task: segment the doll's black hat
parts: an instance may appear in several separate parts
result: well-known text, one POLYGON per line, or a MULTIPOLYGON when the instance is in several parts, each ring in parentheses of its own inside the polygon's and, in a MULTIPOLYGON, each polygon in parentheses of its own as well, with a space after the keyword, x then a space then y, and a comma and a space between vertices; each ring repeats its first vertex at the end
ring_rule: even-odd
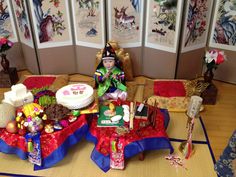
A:
POLYGON ((115 51, 109 43, 108 42, 104 48, 102 55, 102 60, 110 59, 114 59, 114 61, 116 56, 115 51))

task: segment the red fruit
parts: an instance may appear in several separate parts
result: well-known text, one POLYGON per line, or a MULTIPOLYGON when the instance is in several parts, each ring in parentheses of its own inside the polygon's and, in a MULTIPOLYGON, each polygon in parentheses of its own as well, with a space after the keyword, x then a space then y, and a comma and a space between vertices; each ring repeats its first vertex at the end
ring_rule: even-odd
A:
POLYGON ((11 122, 10 120, 6 126, 6 130, 10 133, 17 133, 18 131, 17 124, 15 120, 12 120, 11 122))

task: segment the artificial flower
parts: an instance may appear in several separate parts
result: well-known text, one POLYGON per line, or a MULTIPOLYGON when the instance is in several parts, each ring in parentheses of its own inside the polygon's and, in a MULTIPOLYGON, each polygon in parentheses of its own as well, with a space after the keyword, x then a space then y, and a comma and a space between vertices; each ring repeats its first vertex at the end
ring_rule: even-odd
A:
POLYGON ((10 49, 13 45, 13 41, 12 43, 10 40, 9 41, 7 37, 4 37, 0 38, 0 54, 5 54, 3 53, 10 49))
POLYGON ((205 57, 204 59, 208 70, 210 70, 214 68, 215 69, 216 69, 218 65, 222 63, 226 60, 226 55, 225 57, 224 51, 220 51, 215 49, 211 50, 210 50, 206 52, 205 57))

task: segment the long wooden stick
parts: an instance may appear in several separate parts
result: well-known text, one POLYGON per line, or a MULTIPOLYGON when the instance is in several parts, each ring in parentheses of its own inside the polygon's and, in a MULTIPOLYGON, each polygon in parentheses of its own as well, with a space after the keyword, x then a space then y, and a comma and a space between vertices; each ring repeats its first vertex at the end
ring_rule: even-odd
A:
POLYGON ((134 107, 134 103, 132 102, 130 102, 130 122, 129 127, 132 131, 133 127, 133 120, 134 116, 133 115, 134 107))

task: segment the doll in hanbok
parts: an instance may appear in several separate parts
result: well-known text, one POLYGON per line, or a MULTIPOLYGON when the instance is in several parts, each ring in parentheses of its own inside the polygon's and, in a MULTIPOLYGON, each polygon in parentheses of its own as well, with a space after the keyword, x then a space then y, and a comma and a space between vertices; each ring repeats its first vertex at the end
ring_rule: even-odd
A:
POLYGON ((96 84, 98 87, 98 94, 99 100, 104 101, 109 99, 116 100, 120 99, 121 100, 126 100, 127 96, 127 88, 125 84, 125 75, 120 65, 119 60, 116 55, 114 50, 111 45, 108 42, 103 50, 101 62, 98 65, 94 75, 95 80, 96 84))

